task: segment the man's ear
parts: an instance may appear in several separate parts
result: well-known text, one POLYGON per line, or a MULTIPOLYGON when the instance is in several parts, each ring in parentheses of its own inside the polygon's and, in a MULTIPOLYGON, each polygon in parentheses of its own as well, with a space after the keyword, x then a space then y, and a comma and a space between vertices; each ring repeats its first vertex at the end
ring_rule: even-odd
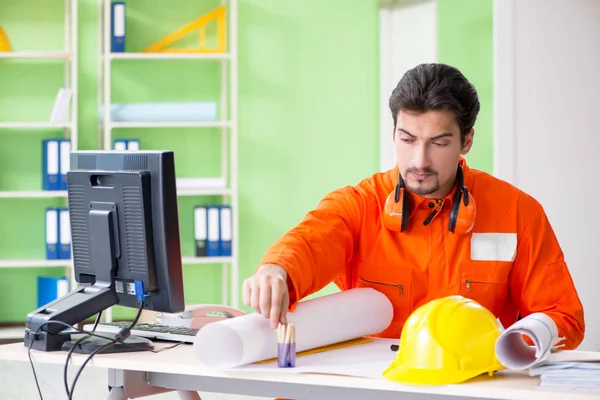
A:
POLYGON ((473 140, 474 134, 475 132, 473 128, 465 135, 464 145, 461 151, 461 155, 466 155, 470 150, 473 144, 473 140))

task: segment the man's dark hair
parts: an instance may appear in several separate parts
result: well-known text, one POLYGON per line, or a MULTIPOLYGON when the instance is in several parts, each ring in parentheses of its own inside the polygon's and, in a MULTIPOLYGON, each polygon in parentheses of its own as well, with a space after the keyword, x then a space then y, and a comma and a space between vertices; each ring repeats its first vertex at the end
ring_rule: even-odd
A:
POLYGON ((475 88, 457 68, 448 65, 436 63, 421 64, 407 71, 401 79, 390 97, 389 104, 395 127, 397 122, 397 116, 400 110, 418 113, 422 113, 433 110, 444 110, 452 112, 455 116, 461 133, 461 141, 464 145, 465 136, 474 126, 480 107, 477 92, 475 88))

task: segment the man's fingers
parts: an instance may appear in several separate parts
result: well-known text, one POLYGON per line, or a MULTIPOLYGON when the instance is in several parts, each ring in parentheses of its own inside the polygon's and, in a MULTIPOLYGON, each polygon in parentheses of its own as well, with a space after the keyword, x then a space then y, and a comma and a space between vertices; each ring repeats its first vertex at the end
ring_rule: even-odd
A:
POLYGON ((276 329, 280 320, 281 307, 282 299, 282 295, 283 289, 281 285, 277 283, 273 285, 271 299, 270 324, 273 329, 276 329))
POLYGON ((251 293, 250 284, 249 280, 245 280, 243 284, 242 292, 243 296, 243 304, 247 306, 250 306, 250 295, 251 293))
POLYGON ((255 278, 251 283, 250 305, 255 311, 260 313, 260 288, 259 283, 255 278))
POLYGON ((259 298, 260 312, 265 318, 269 318, 271 307, 271 292, 272 290, 270 282, 267 280, 260 283, 260 296, 259 298))
POLYGON ((287 290, 284 293, 283 298, 281 302, 281 306, 280 321, 283 324, 287 324, 287 312, 289 305, 289 294, 287 290))

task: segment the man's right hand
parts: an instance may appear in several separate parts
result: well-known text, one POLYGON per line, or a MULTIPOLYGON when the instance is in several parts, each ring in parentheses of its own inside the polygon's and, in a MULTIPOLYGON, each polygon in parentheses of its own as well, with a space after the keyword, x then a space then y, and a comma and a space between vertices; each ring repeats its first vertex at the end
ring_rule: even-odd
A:
POLYGON ((286 323, 286 316, 289 304, 289 293, 287 285, 287 272, 281 267, 274 264, 265 264, 260 267, 254 275, 246 279, 243 283, 243 301, 245 305, 251 307, 258 313, 269 319, 272 328, 276 329, 279 323, 286 323))

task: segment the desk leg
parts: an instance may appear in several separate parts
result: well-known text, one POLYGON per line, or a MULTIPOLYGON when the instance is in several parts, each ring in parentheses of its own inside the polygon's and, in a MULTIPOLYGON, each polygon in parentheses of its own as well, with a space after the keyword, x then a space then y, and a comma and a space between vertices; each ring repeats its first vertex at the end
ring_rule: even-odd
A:
MULTIPOLYGON (((119 370, 109 369, 109 377, 108 382, 110 390, 108 400, 122 400, 135 399, 173 391, 175 390, 157 386, 151 386, 146 378, 146 372, 140 371, 119 370)), ((179 396, 183 400, 202 400, 196 391, 192 391, 176 390, 179 396)))
POLYGON ((177 392, 181 400, 201 400, 201 399, 198 393, 194 391, 185 391, 179 390, 177 392))
POLYGON ((122 387, 116 387, 111 389, 107 398, 107 400, 128 400, 128 399, 122 387))

